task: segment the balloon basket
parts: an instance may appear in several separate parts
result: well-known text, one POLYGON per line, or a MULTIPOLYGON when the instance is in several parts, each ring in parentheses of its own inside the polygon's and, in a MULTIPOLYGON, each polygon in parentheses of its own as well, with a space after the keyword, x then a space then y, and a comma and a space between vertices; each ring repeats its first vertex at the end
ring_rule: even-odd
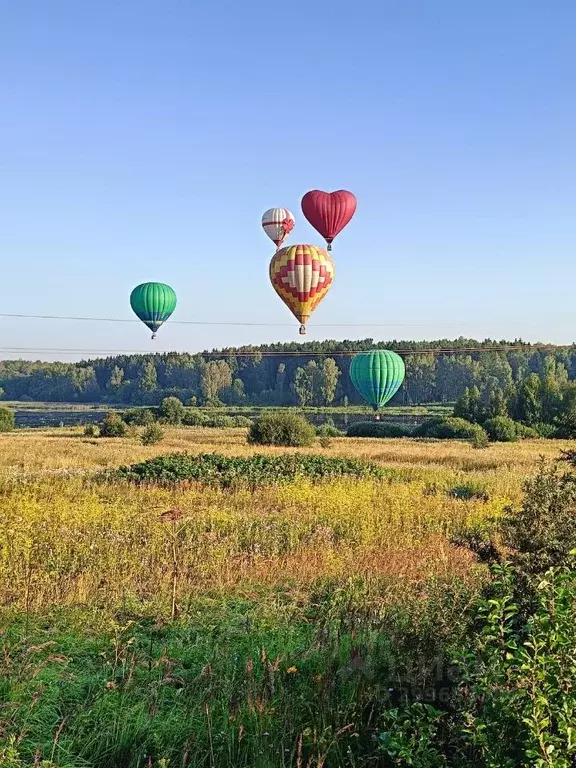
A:
POLYGON ((333 244, 329 243, 327 245, 327 251, 329 251, 329 253, 332 249, 332 245, 333 244))
POLYGON ((306 333, 306 328, 304 324, 302 324, 299 329, 299 334, 301 335, 305 335, 306 333))
POLYGON ((151 337, 151 338, 153 341, 156 337, 156 333, 154 332, 151 337))

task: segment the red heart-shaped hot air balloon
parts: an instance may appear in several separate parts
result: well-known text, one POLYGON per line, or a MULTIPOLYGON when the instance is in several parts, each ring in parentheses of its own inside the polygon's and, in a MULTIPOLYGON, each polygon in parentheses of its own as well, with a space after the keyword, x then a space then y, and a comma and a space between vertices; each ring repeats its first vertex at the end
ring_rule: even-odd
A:
POLYGON ((357 204, 356 198, 350 191, 342 190, 329 193, 318 190, 312 190, 305 194, 301 202, 301 207, 304 215, 309 222, 324 238, 328 244, 328 250, 331 250, 331 244, 333 240, 349 222, 355 213, 357 204))

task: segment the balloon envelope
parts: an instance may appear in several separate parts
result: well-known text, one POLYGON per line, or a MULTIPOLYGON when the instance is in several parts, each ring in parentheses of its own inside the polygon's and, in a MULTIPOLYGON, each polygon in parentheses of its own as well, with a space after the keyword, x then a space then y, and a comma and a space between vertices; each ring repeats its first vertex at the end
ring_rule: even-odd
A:
POLYGON ((355 355, 351 362, 349 373, 354 386, 361 396, 376 410, 386 404, 400 388, 405 376, 405 367, 403 359, 396 352, 385 350, 374 350, 355 355))
POLYGON ((166 284, 155 282, 148 282, 136 286, 132 291, 130 297, 130 303, 133 310, 138 317, 153 333, 152 339, 160 327, 172 314, 176 306, 176 295, 173 289, 166 284))
POLYGON ((305 325, 311 314, 329 290, 334 278, 334 267, 331 257, 324 249, 311 245, 292 245, 278 250, 270 262, 269 274, 272 285, 277 293, 301 324, 300 332, 305 333, 305 325))
POLYGON ((312 190, 304 195, 301 202, 301 207, 304 215, 309 222, 324 238, 330 247, 333 240, 349 222, 355 213, 357 205, 356 197, 350 191, 342 190, 329 193, 318 190, 312 190))
POLYGON ((271 208, 264 213, 262 217, 262 227, 271 240, 279 247, 287 236, 293 230, 295 223, 295 218, 291 211, 285 208, 271 208))

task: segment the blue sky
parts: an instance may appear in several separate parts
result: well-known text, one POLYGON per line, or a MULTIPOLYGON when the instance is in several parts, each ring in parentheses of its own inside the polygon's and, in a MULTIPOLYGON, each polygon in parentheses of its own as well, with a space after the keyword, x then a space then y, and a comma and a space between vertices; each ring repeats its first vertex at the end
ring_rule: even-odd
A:
MULTIPOLYGON (((154 342, 141 324, 48 321, 0 318, 0 347, 67 348, 86 350, 193 350, 236 344, 299 340, 297 324, 268 283, 268 265, 273 249, 260 227, 261 213, 271 206, 288 206, 298 218, 291 242, 323 243, 300 213, 300 198, 308 189, 350 189, 358 197, 358 213, 333 246, 336 276, 333 288, 311 319, 307 339, 497 337, 569 343, 576 338, 574 295, 576 236, 576 3, 566 0, 485 0, 481 3, 448 0, 296 1, 289 4, 155 0, 0 0, 0 254, 2 266, 2 312, 132 318, 128 298, 133 285, 151 279, 174 286, 180 303, 172 319, 217 322, 276 323, 278 327, 165 325, 154 342), (321 326, 362 323, 362 328, 321 326)), ((70 359, 83 355, 33 354, 22 356, 70 359)))

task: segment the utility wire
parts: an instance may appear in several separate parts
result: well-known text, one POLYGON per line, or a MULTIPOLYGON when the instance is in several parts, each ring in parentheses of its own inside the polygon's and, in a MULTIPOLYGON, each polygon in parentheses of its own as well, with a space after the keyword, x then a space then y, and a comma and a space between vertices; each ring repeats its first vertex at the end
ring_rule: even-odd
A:
MULTIPOLYGON (((194 357, 225 359, 235 357, 328 357, 354 355, 368 350, 354 349, 337 350, 265 351, 240 349, 215 352, 188 352, 184 350, 175 350, 156 352, 149 350, 115 350, 55 348, 0 347, 0 353, 56 354, 109 355, 118 355, 137 354, 142 355, 159 354, 163 355, 172 354, 189 354, 194 357)), ((516 351, 536 352, 541 351, 556 351, 575 348, 576 344, 533 344, 528 343, 515 345, 498 345, 482 347, 447 347, 416 349, 404 348, 398 348, 393 351, 402 356, 431 355, 469 354, 480 353, 502 353, 516 351)))
MULTIPOLYGON (((0 313, 0 317, 8 318, 54 320, 67 321, 115 322, 126 323, 141 323, 138 318, 106 318, 75 316, 41 315, 14 313, 0 313)), ((406 324, 396 323, 392 324, 374 323, 346 323, 314 324, 313 328, 346 327, 396 327, 400 328, 411 327, 439 327, 469 325, 476 324, 471 321, 458 322, 406 324)), ((227 321, 167 320, 167 324, 210 326, 238 326, 261 327, 294 327, 295 323, 263 323, 227 321)))

